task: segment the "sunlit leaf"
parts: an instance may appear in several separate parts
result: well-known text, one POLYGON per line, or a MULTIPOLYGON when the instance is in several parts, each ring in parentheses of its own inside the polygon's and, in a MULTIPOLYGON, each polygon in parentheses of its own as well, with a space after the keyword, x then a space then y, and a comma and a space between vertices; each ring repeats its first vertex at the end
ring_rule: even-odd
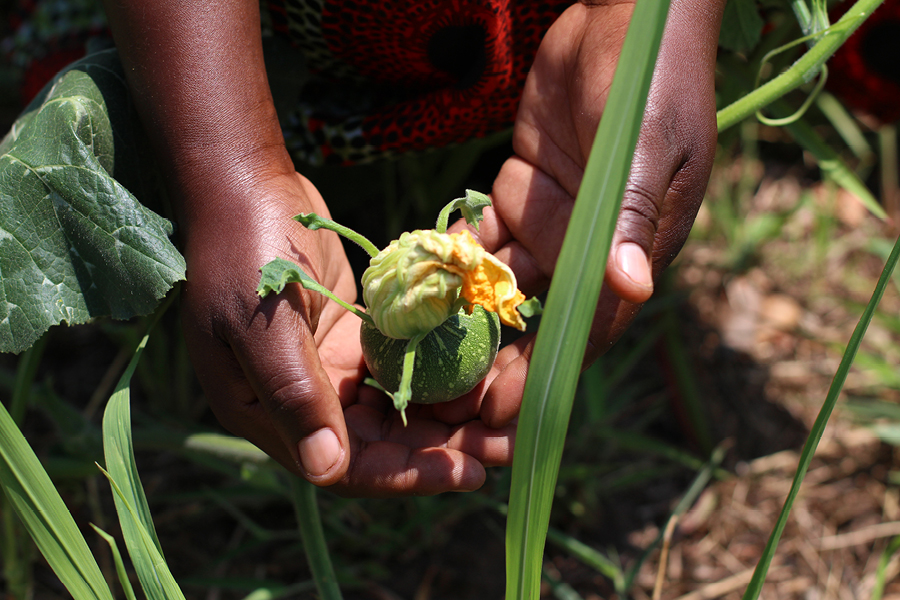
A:
POLYGON ((0 352, 22 352, 51 326, 63 322, 75 325, 103 315, 123 319, 150 313, 175 282, 185 278, 185 261, 169 239, 173 228, 168 221, 142 205, 122 181, 138 184, 141 178, 115 166, 120 162, 152 170, 152 164, 136 162, 133 144, 140 143, 140 135, 124 137, 122 131, 115 131, 113 120, 128 122, 128 115, 121 115, 127 104, 126 86, 114 53, 103 53, 99 58, 88 58, 69 69, 27 110, 0 144, 0 352))

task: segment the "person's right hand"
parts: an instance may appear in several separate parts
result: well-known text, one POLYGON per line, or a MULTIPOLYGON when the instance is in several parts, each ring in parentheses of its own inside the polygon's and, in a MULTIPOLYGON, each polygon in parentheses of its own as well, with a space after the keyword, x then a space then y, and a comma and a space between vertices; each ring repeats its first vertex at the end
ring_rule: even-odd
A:
POLYGON ((262 265, 278 256, 298 263, 305 272, 349 303, 356 295, 355 280, 337 235, 327 230, 309 231, 290 218, 301 212, 328 215, 327 207, 314 187, 298 174, 291 174, 248 183, 219 211, 201 211, 187 216, 186 247, 188 275, 183 302, 184 330, 195 369, 217 418, 227 429, 251 441, 290 470, 319 485, 331 485, 335 491, 350 495, 378 496, 472 490, 484 483, 484 465, 508 464, 511 459, 513 426, 498 431, 486 427, 477 415, 465 423, 448 424, 437 419, 428 407, 410 407, 408 427, 403 427, 397 413, 381 393, 361 384, 365 371, 359 340, 360 319, 335 303, 292 283, 280 295, 260 299, 255 292, 262 265))
POLYGON ((364 370, 359 341, 359 319, 333 303, 294 284, 277 296, 260 300, 256 293, 261 267, 275 256, 298 262, 311 276, 349 302, 355 297, 355 281, 336 233, 308 230, 291 218, 302 211, 328 214, 322 199, 310 183, 298 175, 287 152, 268 84, 262 50, 259 5, 255 0, 206 0, 200 3, 177 0, 108 0, 104 3, 135 106, 148 133, 176 215, 179 234, 188 263, 184 300, 184 328, 197 373, 215 412, 226 427, 252 441, 294 473, 348 495, 424 494, 477 488, 485 478, 484 465, 509 463, 512 455, 512 428, 488 429, 477 416, 450 424, 436 419, 428 407, 408 411, 410 424, 405 429, 384 395, 361 384, 364 370))

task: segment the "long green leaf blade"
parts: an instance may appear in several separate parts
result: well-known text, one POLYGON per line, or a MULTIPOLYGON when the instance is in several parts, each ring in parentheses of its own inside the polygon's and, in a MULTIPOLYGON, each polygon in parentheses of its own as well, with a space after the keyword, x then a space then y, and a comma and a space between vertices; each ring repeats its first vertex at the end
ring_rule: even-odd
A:
POLYGON ((109 401, 103 417, 103 432, 104 452, 107 468, 104 472, 113 488, 115 504, 125 543, 144 592, 152 600, 160 599, 184 598, 165 562, 135 462, 130 419, 130 381, 149 337, 144 336, 109 401))
POLYGON ((759 597, 768 569, 774 557, 778 542, 785 527, 792 507, 820 440, 837 401, 860 345, 900 257, 900 238, 898 238, 879 278, 872 296, 863 313, 851 337, 834 377, 823 405, 819 412, 802 450, 791 488, 768 541, 757 564, 750 582, 743 596, 744 600, 754 600, 759 597))
POLYGON ((150 600, 183 600, 184 597, 148 530, 142 525, 141 518, 111 474, 101 467, 101 471, 106 477, 112 487, 120 523, 128 550, 144 592, 150 600))
POLYGON ((8 499, 43 555, 68 591, 76 598, 112 600, 112 595, 101 572, 73 518, 37 457, 4 406, 0 403, 0 483, 8 499))
POLYGON ((92 525, 97 534, 106 541, 110 548, 115 566, 117 575, 121 584, 127 600, 137 600, 125 567, 121 554, 118 549, 115 539, 110 535, 96 526, 92 525))
POLYGON ((550 509, 567 427, 588 334, 603 280, 603 269, 596 266, 606 264, 613 232, 633 154, 669 5, 668 0, 639 0, 634 11, 606 106, 573 211, 549 293, 526 384, 517 435, 506 541, 507 551, 507 599, 538 598, 542 558, 548 527, 550 509))

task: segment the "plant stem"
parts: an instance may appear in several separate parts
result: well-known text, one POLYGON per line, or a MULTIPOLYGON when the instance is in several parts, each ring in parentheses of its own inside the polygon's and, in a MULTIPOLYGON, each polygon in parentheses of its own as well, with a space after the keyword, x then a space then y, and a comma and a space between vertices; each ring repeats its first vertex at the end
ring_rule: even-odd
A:
POLYGON ((717 125, 720 132, 732 126, 803 84, 811 80, 821 69, 824 64, 845 41, 884 0, 858 0, 836 23, 822 33, 818 41, 785 72, 728 106, 720 110, 717 115, 717 125))
POLYGON ((411 399, 411 386, 414 368, 416 349, 418 345, 427 334, 421 334, 412 338, 408 341, 404 356, 401 378, 397 392, 393 396, 394 407, 401 412, 401 416, 404 426, 408 425, 405 413, 405 409, 411 399))
POLYGON ((294 216, 294 219, 310 230, 325 229, 332 231, 357 244, 361 247, 372 257, 376 256, 379 252, 378 248, 364 236, 356 232, 349 228, 339 224, 330 219, 320 216, 315 213, 305 213, 294 216))
POLYGON ((16 377, 11 399, 9 412, 17 425, 21 426, 25 413, 38 367, 49 336, 45 335, 40 338, 26 351, 22 355, 16 371, 16 377))
POLYGON ((295 512, 308 563, 317 587, 321 600, 341 600, 342 596, 334 572, 327 546, 316 500, 316 486, 294 475, 289 475, 293 496, 295 512))

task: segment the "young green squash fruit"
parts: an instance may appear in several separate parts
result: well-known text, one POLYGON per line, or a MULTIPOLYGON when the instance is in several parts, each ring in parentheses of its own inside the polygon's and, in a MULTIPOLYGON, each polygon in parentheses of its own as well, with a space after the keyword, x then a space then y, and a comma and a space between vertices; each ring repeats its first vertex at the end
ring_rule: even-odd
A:
MULTIPOLYGON (((487 375, 497 355, 500 339, 500 322, 496 313, 487 311, 477 304, 470 315, 463 309, 435 328, 420 341, 417 347, 411 384, 411 403, 427 404, 446 402, 460 397, 475 388, 487 375)), ((364 358, 371 375, 388 392, 395 393, 399 390, 404 357, 408 341, 388 337, 364 320, 359 331, 364 358)))
POLYGON ((491 204, 489 196, 467 189, 465 197, 451 201, 440 212, 434 229, 405 232, 381 251, 363 236, 327 218, 311 213, 293 217, 310 230, 328 229, 361 246, 372 259, 362 278, 365 311, 344 301, 310 277, 296 264, 278 257, 262 267, 258 294, 280 293, 288 283, 298 283, 333 300, 362 320, 360 336, 365 361, 374 380, 366 380, 387 392, 406 425, 405 409, 409 403, 431 404, 453 400, 471 391, 488 373, 498 353, 501 323, 525 331, 524 317, 539 315, 542 309, 536 298, 528 299, 518 290, 512 270, 481 247, 467 231, 447 235, 449 213, 459 209, 469 224, 477 230, 483 209, 491 204))

